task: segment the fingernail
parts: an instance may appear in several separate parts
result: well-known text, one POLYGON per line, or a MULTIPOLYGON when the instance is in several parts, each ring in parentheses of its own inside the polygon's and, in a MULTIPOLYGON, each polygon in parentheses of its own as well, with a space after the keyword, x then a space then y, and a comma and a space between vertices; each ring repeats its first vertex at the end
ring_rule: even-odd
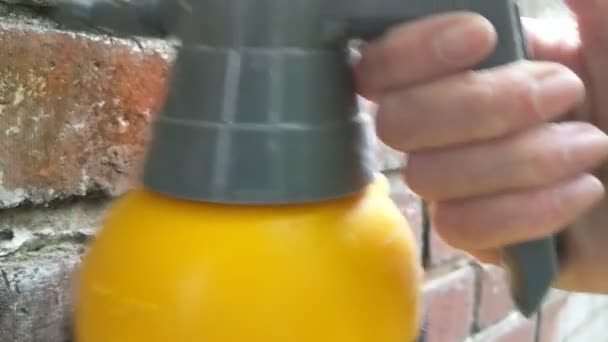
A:
POLYGON ((608 156, 608 136, 599 129, 589 124, 581 124, 578 132, 574 133, 574 151, 580 153, 579 161, 580 165, 592 167, 598 166, 598 164, 603 163, 608 156))
POLYGON ((583 210, 596 203, 604 197, 605 192, 603 184, 594 175, 586 174, 565 185, 562 189, 562 194, 561 199, 567 199, 578 204, 579 210, 583 210))
POLYGON ((441 59, 452 64, 457 63, 464 63, 480 57, 480 55, 487 53, 490 48, 495 32, 491 22, 480 16, 476 15, 461 21, 461 24, 445 27, 444 31, 440 32, 434 43, 438 54, 441 59))
POLYGON ((555 72, 540 79, 536 89, 536 99, 538 108, 538 112, 545 116, 551 116, 558 115, 570 109, 574 105, 581 101, 584 97, 584 85, 579 77, 571 71, 566 69, 555 72))
POLYGON ((580 168, 580 170, 587 170, 596 167, 608 157, 608 136, 598 128, 588 123, 580 122, 566 122, 553 124, 563 138, 564 148, 564 160, 571 165, 566 165, 565 168, 574 167, 580 168))
POLYGON ((598 145, 608 150, 608 135, 596 126, 586 122, 578 122, 574 121, 570 122, 556 123, 555 125, 562 134, 581 144, 594 145, 598 145))

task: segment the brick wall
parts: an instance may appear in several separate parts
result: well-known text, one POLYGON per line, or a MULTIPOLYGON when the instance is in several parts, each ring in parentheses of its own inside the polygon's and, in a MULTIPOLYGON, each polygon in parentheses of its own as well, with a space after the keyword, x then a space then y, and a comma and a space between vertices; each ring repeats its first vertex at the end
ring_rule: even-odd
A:
MULTIPOLYGON (((71 276, 109 201, 135 183, 152 116, 159 108, 159 95, 163 93, 169 65, 173 57, 173 48, 168 42, 111 38, 95 32, 81 33, 68 32, 45 18, 38 6, 52 5, 53 0, 10 0, 0 5, 0 342, 69 342, 69 329, 71 276), (24 2, 34 7, 21 7, 24 2)), ((399 171, 403 157, 379 144, 377 153, 379 166, 391 180, 393 197, 416 231, 426 269, 425 306, 428 316, 426 342, 491 341, 602 341, 608 316, 608 300, 602 297, 571 295, 557 291, 551 295, 539 317, 526 321, 515 313, 504 283, 504 272, 495 268, 482 268, 464 255, 443 243, 433 232, 426 219, 420 201, 400 182, 399 171)), ((546 14, 546 1, 529 1, 524 4, 528 13, 546 14)))

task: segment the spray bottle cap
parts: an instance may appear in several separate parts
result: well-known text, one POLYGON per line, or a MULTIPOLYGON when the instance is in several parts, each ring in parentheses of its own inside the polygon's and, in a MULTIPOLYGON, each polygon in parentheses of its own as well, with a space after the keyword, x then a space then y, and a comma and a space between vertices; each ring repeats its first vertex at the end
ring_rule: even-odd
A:
POLYGON ((144 183, 149 188, 183 198, 223 203, 270 204, 317 201, 357 192, 370 182, 374 169, 374 156, 369 145, 373 140, 365 115, 359 112, 347 57, 345 41, 329 36, 322 14, 322 1, 190 1, 188 11, 182 11, 178 33, 182 42, 173 70, 164 107, 157 121, 145 168, 144 183))

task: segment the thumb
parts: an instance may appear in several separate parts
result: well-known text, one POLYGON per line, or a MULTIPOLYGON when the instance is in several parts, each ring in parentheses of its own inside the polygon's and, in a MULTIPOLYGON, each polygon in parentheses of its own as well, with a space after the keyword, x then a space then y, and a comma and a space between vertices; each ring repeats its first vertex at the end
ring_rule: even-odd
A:
POLYGON ((571 10, 576 20, 580 37, 580 49, 581 60, 583 60, 586 71, 590 107, 594 113, 598 126, 604 130, 608 130, 608 97, 604 94, 608 88, 608 1, 604 0, 565 0, 571 10))
POLYGON ((562 64, 570 68, 579 75, 583 71, 580 50, 581 42, 577 23, 573 18, 555 19, 537 19, 524 17, 522 20, 527 42, 533 59, 554 62, 562 64))
POLYGON ((605 47, 608 43, 608 1, 604 0, 566 0, 566 3, 576 18, 580 31, 581 39, 584 45, 595 45, 605 47))
POLYGON ((594 73, 593 77, 601 77, 604 84, 608 79, 608 1, 604 0, 566 0, 567 5, 571 10, 577 24, 577 30, 579 35, 582 58, 584 58, 588 68, 594 73), (599 71, 600 75, 596 75, 599 71))

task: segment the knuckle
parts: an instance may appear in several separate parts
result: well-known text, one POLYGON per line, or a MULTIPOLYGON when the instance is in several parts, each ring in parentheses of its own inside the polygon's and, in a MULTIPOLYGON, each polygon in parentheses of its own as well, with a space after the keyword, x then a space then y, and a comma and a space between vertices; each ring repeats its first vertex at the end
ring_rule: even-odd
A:
POLYGON ((504 133, 509 127, 504 115, 499 114, 504 111, 503 104, 504 100, 502 100, 500 85, 497 81, 496 75, 486 72, 470 72, 465 74, 463 82, 466 86, 467 91, 465 92, 461 101, 466 107, 466 111, 475 117, 481 119, 477 128, 482 136, 493 136, 504 133))
POLYGON ((496 98, 495 93, 496 84, 494 75, 484 71, 477 72, 471 71, 463 73, 461 81, 463 85, 465 85, 468 90, 466 98, 472 101, 471 104, 477 106, 472 109, 478 109, 481 111, 486 112, 493 104, 496 98))
POLYGON ((562 199, 562 195, 558 189, 554 189, 550 191, 537 194, 536 198, 534 202, 537 206, 534 210, 530 212, 530 222, 538 222, 539 224, 549 217, 554 218, 558 218, 562 216, 565 210, 568 210, 567 205, 562 199))
POLYGON ((464 103, 468 104, 469 110, 479 115, 488 114, 488 112, 495 112, 496 98, 494 88, 490 82, 483 84, 473 84, 473 85, 466 94, 463 99, 464 103))
MULTIPOLYGON (((540 91, 541 81, 551 75, 563 75, 568 73, 572 73, 567 67, 558 63, 550 62, 546 62, 520 61, 511 69, 506 81, 511 89, 511 93, 516 100, 516 105, 514 109, 521 113, 523 121, 527 123, 534 123, 547 120, 557 114, 553 112, 548 112, 552 106, 545 105, 546 103, 556 100, 545 96, 552 96, 551 92, 546 92, 540 91)), ((574 98, 572 104, 576 104, 574 98)))
POLYGON ((551 124, 545 126, 542 136, 547 136, 546 141, 551 141, 551 144, 546 144, 541 141, 532 148, 528 149, 527 155, 524 161, 521 165, 525 165, 524 178, 529 183, 534 184, 543 183, 557 179, 571 166, 572 160, 569 148, 558 139, 551 139, 552 134, 555 129, 555 124, 551 124))
POLYGON ((528 182, 532 184, 539 183, 543 183, 547 181, 552 180, 559 176, 560 170, 563 166, 563 162, 566 158, 564 149, 561 144, 555 144, 557 145, 547 151, 537 149, 533 149, 531 153, 529 153, 528 162, 525 163, 526 167, 525 177, 528 182))
POLYGON ((531 74, 530 69, 534 66, 528 61, 521 61, 499 68, 499 70, 491 74, 493 83, 494 95, 494 108, 503 113, 511 120, 513 125, 518 126, 529 123, 538 121, 544 117, 540 111, 537 99, 533 88, 536 83, 535 77, 531 74))
POLYGON ((513 85, 514 89, 517 89, 516 96, 514 97, 517 102, 515 108, 523 117, 525 122, 534 122, 543 121, 546 116, 540 109, 537 98, 535 92, 532 88, 530 80, 524 81, 523 80, 513 85))

